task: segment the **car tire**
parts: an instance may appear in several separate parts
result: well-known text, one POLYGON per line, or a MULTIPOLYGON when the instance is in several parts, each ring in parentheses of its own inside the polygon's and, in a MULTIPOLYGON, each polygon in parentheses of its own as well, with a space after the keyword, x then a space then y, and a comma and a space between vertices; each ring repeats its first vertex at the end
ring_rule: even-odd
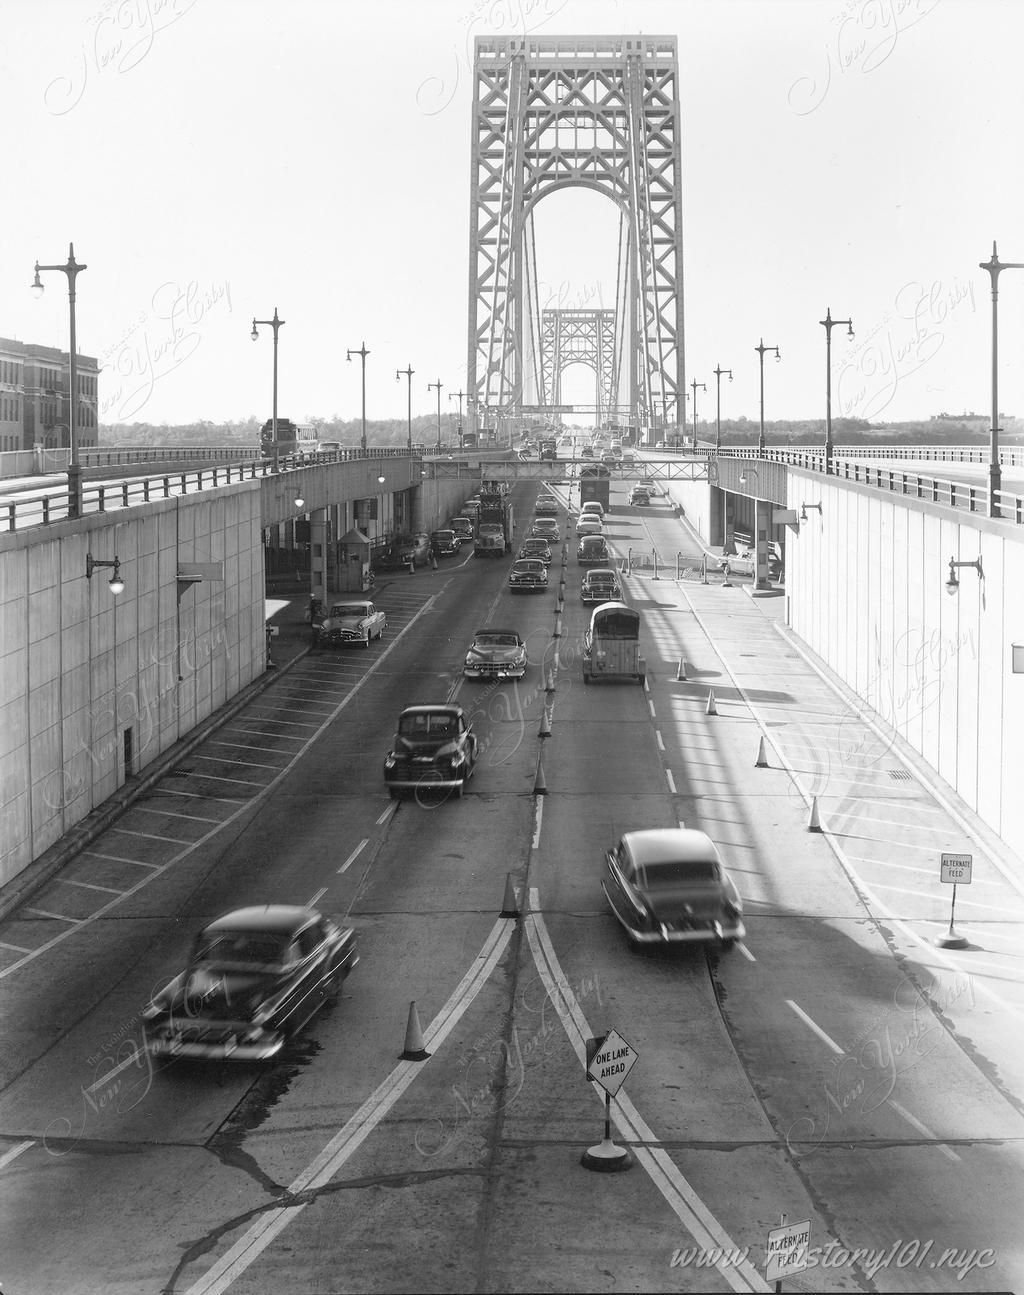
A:
POLYGON ((369 634, 366 639, 362 641, 360 645, 363 650, 368 649, 369 645, 369 634))
POLYGON ((584 672, 583 677, 583 681, 585 685, 589 685, 591 682, 591 678, 590 673, 584 672))
POLYGON ((645 685, 646 675, 642 673, 637 676, 639 685, 642 687, 645 685))
POLYGON ((718 943, 718 947, 720 951, 725 952, 732 950, 734 947, 736 942, 735 938, 723 938, 718 943))

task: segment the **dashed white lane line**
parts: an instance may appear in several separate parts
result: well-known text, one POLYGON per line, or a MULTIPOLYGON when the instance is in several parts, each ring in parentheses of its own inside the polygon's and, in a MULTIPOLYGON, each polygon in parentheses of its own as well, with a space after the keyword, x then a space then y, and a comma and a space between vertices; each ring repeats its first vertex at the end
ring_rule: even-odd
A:
POLYGON ((655 707, 653 701, 648 701, 649 710, 650 712, 651 718, 656 718, 656 714, 655 707))
POLYGON ((890 1097, 886 1100, 890 1106, 915 1129, 925 1137, 934 1142, 938 1150, 949 1159, 960 1163, 961 1157, 945 1144, 938 1140, 937 1135, 908 1111, 899 1103, 890 1097))
POLYGON ((0 1157, 0 1169, 3 1169, 15 1159, 35 1144, 34 1140, 29 1139, 17 1144, 0 1157))
POLYGON ((845 1057, 845 1051, 833 1040, 792 1000, 786 999, 786 1003, 791 1009, 834 1054, 845 1057))
POLYGON ((671 793, 676 795, 677 791, 671 770, 666 769, 665 773, 667 782, 671 793))
POLYGON ((321 898, 327 893, 327 887, 321 887, 307 902, 307 907, 314 908, 321 898))
POLYGON ((532 840, 532 849, 537 850, 540 844, 543 812, 545 797, 541 796, 535 796, 535 821, 534 832, 532 840))
POLYGON ((663 738, 660 730, 655 730, 655 735, 659 750, 664 753, 666 749, 663 738))
MULTIPOLYGON (((315 1191, 331 1181, 403 1095, 424 1066, 424 1062, 401 1061, 346 1124, 287 1188, 287 1195, 292 1198, 315 1191)), ((265 1211, 237 1242, 188 1290, 187 1295, 221 1295, 306 1207, 307 1201, 298 1199, 294 1204, 265 1211)), ((500 918, 491 930, 479 954, 440 1012, 423 1034, 424 1048, 435 1054, 481 991, 506 949, 517 923, 500 918)))
POLYGON ((362 839, 343 864, 337 871, 338 874, 343 874, 355 860, 368 843, 368 839, 362 839))
POLYGON ((378 817, 375 821, 377 825, 383 825, 396 811, 397 805, 392 801, 378 817))
POLYGON ((750 961, 756 963, 757 959, 743 942, 738 942, 736 946, 742 954, 745 957, 750 961))

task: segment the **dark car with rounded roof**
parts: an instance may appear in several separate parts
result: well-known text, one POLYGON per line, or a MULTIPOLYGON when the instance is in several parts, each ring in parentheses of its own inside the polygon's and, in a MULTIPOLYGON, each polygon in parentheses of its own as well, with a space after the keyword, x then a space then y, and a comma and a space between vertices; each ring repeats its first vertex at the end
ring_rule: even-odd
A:
POLYGON ((602 535, 584 535, 578 544, 577 553, 578 562, 582 565, 594 564, 595 565, 606 566, 610 559, 610 555, 606 541, 602 535))
POLYGON ((523 678, 528 664, 528 651, 525 643, 517 631, 509 629, 486 628, 477 631, 466 655, 463 673, 469 679, 523 678))
POLYGON ((384 761, 384 779, 392 798, 407 790, 425 791, 454 790, 461 798, 466 781, 474 774, 478 748, 477 738, 463 708, 455 704, 411 705, 403 710, 392 746, 384 761))
POLYGON ((615 571, 607 567, 593 567, 584 574, 581 584, 581 601, 585 604, 598 604, 610 601, 618 601, 621 597, 621 588, 615 571))
POLYGON ((518 556, 522 558, 535 558, 543 561, 546 565, 550 565, 552 557, 551 549, 548 540, 540 535, 536 537, 529 537, 523 542, 518 556))
POLYGON ((717 847, 705 832, 693 829, 670 828, 628 832, 606 853, 602 888, 613 913, 635 944, 665 944, 695 942, 713 942, 726 949, 745 936, 740 896, 721 859, 717 847))
POLYGON ((267 905, 244 908, 226 914, 204 927, 195 938, 186 968, 151 1000, 143 1012, 146 1045, 152 1055, 236 1061, 265 1060, 277 1054, 288 1040, 319 1008, 338 996, 341 984, 358 961, 355 933, 312 908, 286 905, 267 905))
POLYGON ((511 593, 532 592, 543 592, 548 586, 548 569, 546 564, 539 559, 531 558, 522 558, 515 562, 510 573, 508 582, 511 593))

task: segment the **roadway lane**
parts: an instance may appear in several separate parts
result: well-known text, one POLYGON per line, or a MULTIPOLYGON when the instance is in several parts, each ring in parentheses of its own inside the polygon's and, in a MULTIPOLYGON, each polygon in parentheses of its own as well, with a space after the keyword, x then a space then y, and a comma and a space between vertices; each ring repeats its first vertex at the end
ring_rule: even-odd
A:
MULTIPOLYGON (((921 947, 935 910, 910 889, 884 910, 871 887, 893 874, 853 841, 881 831, 878 778, 844 782, 855 718, 742 590, 633 576, 627 596, 642 611, 650 685, 581 686, 577 654, 586 617, 571 541, 562 638, 551 638, 561 554, 556 552, 549 596, 509 598, 506 563, 457 562, 403 585, 395 632, 367 653, 309 655, 258 701, 215 760, 173 781, 212 818, 234 805, 217 835, 184 846, 154 839, 181 834, 169 785, 154 791, 148 849, 164 871, 17 967, 10 962, 0 1126, 12 1157, 0 1174, 0 1203, 9 1221, 4 1273, 13 1291, 244 1292, 330 1290, 756 1290, 764 1234, 782 1212, 812 1221, 812 1245, 878 1246, 899 1239, 996 1250, 999 1264, 956 1279, 951 1269, 841 1264, 812 1274, 815 1290, 988 1289, 1022 1284, 1016 1208, 1022 1183, 1019 1048, 1005 1026, 1021 977, 1020 959, 972 976, 974 1004, 956 991, 966 974, 921 947), (193 927, 225 908, 262 899, 307 900, 326 888, 321 904, 358 927, 362 958, 342 996, 269 1068, 175 1065, 150 1073, 133 1046, 147 989, 175 969, 193 927), (625 829, 682 821, 718 839, 747 901, 748 941, 728 954, 633 954, 606 908, 599 884, 602 851, 625 829), (455 694, 472 713, 486 749, 468 796, 432 807, 386 800, 378 767, 400 707, 455 694), (602 1105, 582 1077, 582 1037, 615 1026, 641 1054, 617 1113, 639 1163, 628 1175, 604 1177, 579 1168, 580 1150, 601 1137, 602 1105), (485 623, 517 626, 530 643, 534 665, 520 686, 462 683, 458 668, 471 631, 485 623), (425 1064, 398 1062, 409 1000, 416 999, 432 1057, 425 1064), (746 1264, 672 1267, 677 1247, 750 1248, 746 1264), (803 832, 807 786, 828 796, 835 838, 803 832), (521 922, 498 919, 508 871, 528 904, 521 922), (546 668, 557 666, 551 738, 539 738, 546 668), (752 769, 760 731, 774 735, 771 769, 752 769), (543 748, 548 796, 533 796, 536 759, 543 748), (719 715, 705 715, 707 683, 715 683, 719 715)), ((627 510, 617 484, 608 531, 613 547, 699 553, 665 505, 627 510)), ((1020 933, 1018 893, 996 870, 981 873, 1001 920, 979 911, 983 934, 1020 933)), ((929 826, 924 792, 899 786, 896 817, 929 826)), ((0 940, 25 943, 55 918, 15 914, 0 940)))

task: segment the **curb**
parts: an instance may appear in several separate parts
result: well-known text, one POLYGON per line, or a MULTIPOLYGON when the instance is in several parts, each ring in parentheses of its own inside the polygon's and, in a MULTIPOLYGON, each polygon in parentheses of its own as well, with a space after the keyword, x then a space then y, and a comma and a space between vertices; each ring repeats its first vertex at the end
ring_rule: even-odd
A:
POLYGON ((134 803, 166 775, 170 768, 197 747, 254 699, 269 688, 310 651, 307 646, 285 664, 269 670, 215 712, 200 726, 158 756, 145 773, 134 777, 65 834, 59 840, 0 889, 0 920, 5 918, 51 880, 62 868, 106 830, 134 803))

